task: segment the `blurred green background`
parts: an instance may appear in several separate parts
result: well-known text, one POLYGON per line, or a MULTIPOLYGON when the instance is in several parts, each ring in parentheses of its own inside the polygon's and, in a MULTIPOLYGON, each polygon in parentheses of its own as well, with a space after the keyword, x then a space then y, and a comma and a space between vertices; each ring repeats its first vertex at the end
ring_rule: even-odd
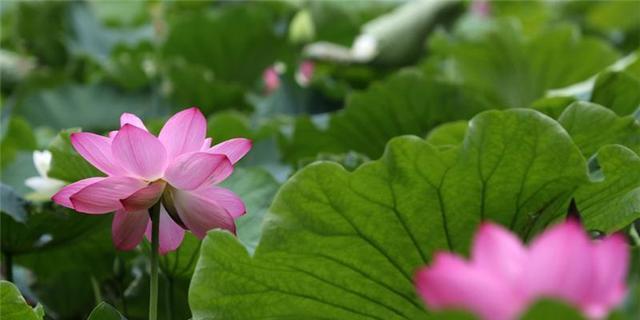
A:
MULTIPOLYGON (((351 169, 368 160, 380 157, 389 138, 404 134, 427 135, 431 129, 445 122, 468 119, 482 110, 533 107, 553 116, 577 98, 605 104, 622 116, 635 112, 640 95, 632 92, 640 82, 640 64, 635 59, 640 42, 640 2, 636 1, 413 1, 4 1, 0 2, 1 29, 0 40, 1 101, 0 162, 3 197, 2 252, 14 258, 16 282, 30 302, 41 302, 50 319, 84 319, 99 300, 107 300, 133 320, 146 317, 146 272, 143 258, 135 253, 116 253, 108 240, 108 220, 77 215, 33 199, 24 179, 38 175, 31 156, 34 150, 50 149, 54 155, 50 176, 70 183, 93 172, 76 156, 69 146, 67 129, 105 133, 117 127, 121 112, 136 113, 156 131, 168 116, 189 106, 198 106, 209 119, 209 135, 218 141, 241 135, 255 140, 254 149, 241 164, 240 178, 231 183, 244 197, 257 190, 249 204, 263 215, 280 183, 301 167, 317 159, 336 161, 351 169), (599 77, 599 86, 576 87, 550 94, 548 90, 565 88, 588 80, 622 59, 623 65, 599 77), (632 89, 614 97, 597 90, 612 82, 632 89), (18 209, 26 202, 28 211, 18 209)), ((162 314, 167 319, 189 318, 186 294, 198 241, 190 239, 181 255, 165 257, 165 298, 172 303, 162 314)), ((261 215, 246 223, 248 248, 256 245, 261 215)))

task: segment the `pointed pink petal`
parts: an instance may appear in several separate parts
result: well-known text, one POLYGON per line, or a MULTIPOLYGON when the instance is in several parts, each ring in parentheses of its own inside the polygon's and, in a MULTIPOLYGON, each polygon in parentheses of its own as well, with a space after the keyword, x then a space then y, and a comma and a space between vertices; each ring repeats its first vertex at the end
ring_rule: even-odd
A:
POLYGON ((195 152, 180 155, 170 164, 165 173, 165 179, 174 187, 179 189, 188 190, 196 189, 206 184, 210 184, 219 182, 225 179, 233 172, 233 166, 225 155, 216 154, 212 154, 204 152, 195 152))
POLYGON ((456 256, 448 253, 440 253, 435 256, 432 266, 424 268, 416 274, 416 286, 419 293, 430 309, 437 310, 448 308, 458 308, 467 310, 479 315, 482 319, 501 320, 513 319, 525 306, 525 300, 513 291, 509 284, 497 278, 494 274, 488 273, 481 269, 475 268, 456 256))
POLYGON ((109 138, 96 134, 84 132, 71 133, 70 140, 75 150, 85 159, 95 167, 108 175, 122 175, 127 172, 115 162, 111 152, 111 142, 109 138))
MULTIPOLYGON (((176 224, 166 211, 164 207, 161 207, 159 233, 159 253, 163 255, 169 252, 176 250, 180 245, 183 240, 185 232, 183 228, 176 224)), ((151 242, 152 236, 151 223, 147 227, 145 234, 147 239, 151 242)))
POLYGON ((514 282, 517 280, 522 273, 526 263, 527 254, 526 249, 518 237, 509 231, 498 225, 490 223, 483 223, 476 235, 473 243, 472 254, 472 260, 474 265, 489 272, 493 272, 503 276, 514 282))
POLYGON ((626 241, 623 235, 619 234, 614 235, 594 243, 592 249, 593 250, 592 261, 595 275, 590 279, 591 287, 585 300, 582 307, 585 312, 593 318, 602 318, 608 314, 611 309, 622 302, 627 291, 626 280, 629 262, 629 249, 626 241))
POLYGON ((533 240, 529 250, 529 255, 527 265, 525 269, 524 288, 531 297, 547 297, 561 299, 578 306, 587 295, 594 272, 592 265, 592 253, 590 240, 579 224, 574 221, 569 221, 554 226, 533 240))
POLYGON ((52 201, 62 206, 73 209, 73 205, 69 199, 71 196, 89 185, 105 179, 104 177, 96 177, 84 179, 68 185, 59 190, 56 194, 52 196, 52 201))
POLYGON ((116 210, 112 224, 112 240, 116 248, 120 250, 129 250, 133 249, 141 242, 150 219, 147 210, 140 211, 126 212, 123 210, 116 210))
POLYGON ((204 141, 203 145, 201 146, 200 151, 206 151, 211 147, 212 139, 213 138, 206 138, 204 141))
POLYGON ((220 154, 225 154, 234 165, 237 162, 249 152, 252 146, 252 141, 248 139, 242 138, 236 138, 227 140, 217 144, 208 150, 209 153, 220 154))
POLYGON ((234 168, 230 161, 225 156, 225 160, 222 161, 221 165, 217 167, 215 171, 210 175, 208 180, 201 186, 209 186, 220 183, 228 178, 233 172, 234 168))
POLYGON ((123 208, 128 212, 133 211, 137 211, 146 210, 158 202, 161 196, 166 184, 162 181, 158 181, 152 183, 130 195, 130 196, 124 199, 120 200, 123 208))
POLYGON ((181 154, 200 150, 204 142, 207 129, 206 119, 199 109, 194 107, 180 112, 171 117, 160 131, 159 138, 166 148, 169 158, 172 159, 181 154))
POLYGON ((121 115, 120 122, 120 126, 122 127, 127 124, 130 124, 146 131, 148 131, 148 130, 140 118, 133 114, 129 113, 124 113, 121 115))
POLYGON ((112 150, 114 157, 119 164, 130 172, 146 180, 152 181, 161 178, 167 165, 167 155, 164 147, 160 141, 154 136, 148 132, 135 126, 126 123, 119 131, 112 143, 112 150))
POLYGON ((199 190, 189 191, 174 190, 173 196, 178 214, 180 218, 188 229, 192 231, 195 235, 201 239, 205 236, 207 231, 217 228, 225 229, 235 233, 235 225, 233 217, 221 206, 212 200, 208 198, 206 193, 199 190))
POLYGON ((199 194, 208 199, 215 202, 220 206, 224 208, 233 218, 237 218, 241 216, 246 213, 246 209, 244 204, 240 197, 234 193, 230 190, 221 187, 213 186, 209 186, 198 190, 198 194, 199 194))
POLYGON ((120 200, 128 197, 135 192, 146 186, 145 182, 139 179, 128 177, 108 177, 87 186, 69 197, 75 211, 98 214, 111 212, 122 208, 120 200))
POLYGON ((112 142, 113 139, 113 137, 114 139, 118 132, 118 130, 113 130, 108 133, 108 137, 111 142, 112 142))

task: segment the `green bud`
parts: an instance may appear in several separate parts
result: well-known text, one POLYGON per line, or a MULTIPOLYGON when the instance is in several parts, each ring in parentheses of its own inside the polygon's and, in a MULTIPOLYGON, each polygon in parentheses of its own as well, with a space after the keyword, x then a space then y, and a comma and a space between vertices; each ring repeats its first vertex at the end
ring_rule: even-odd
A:
POLYGON ((308 10, 305 9, 298 11, 291 21, 289 28, 289 40, 293 43, 304 43, 312 41, 315 36, 315 30, 311 14, 308 10))
POLYGON ((163 193, 161 198, 162 204, 165 209, 174 222, 186 229, 184 222, 180 218, 175 207, 173 196, 173 192, 175 192, 172 187, 167 185, 163 193))

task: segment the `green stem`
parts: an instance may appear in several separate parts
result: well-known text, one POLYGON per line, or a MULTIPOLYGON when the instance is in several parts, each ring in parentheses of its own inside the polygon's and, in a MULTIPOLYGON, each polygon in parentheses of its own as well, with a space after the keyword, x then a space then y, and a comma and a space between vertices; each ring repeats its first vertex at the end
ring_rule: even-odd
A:
POLYGON ((166 277, 167 284, 166 289, 166 298, 165 296, 166 302, 166 307, 167 319, 172 320, 173 318, 173 303, 174 305, 173 298, 173 293, 174 289, 173 280, 169 275, 168 277, 166 277))
POLYGON ((13 282, 13 269, 12 254, 8 252, 4 252, 4 256, 3 258, 6 281, 13 282))
POLYGON ((149 320, 157 320, 158 300, 158 261, 159 249, 158 251, 159 243, 159 224, 160 202, 158 202, 149 210, 152 226, 151 252, 150 267, 150 288, 149 311, 149 320))
POLYGON ((125 293, 124 292, 122 283, 118 282, 117 285, 117 289, 119 293, 119 296, 124 316, 127 318, 129 317, 128 314, 128 307, 126 301, 125 293))
POLYGON ((94 293, 95 303, 96 301, 96 306, 100 304, 102 301, 103 300, 102 295, 100 290, 100 286, 97 280, 94 276, 91 276, 90 281, 91 279, 92 288, 94 293))
POLYGON ((632 241, 636 246, 639 246, 640 244, 640 219, 638 219, 631 225, 629 234, 632 241))

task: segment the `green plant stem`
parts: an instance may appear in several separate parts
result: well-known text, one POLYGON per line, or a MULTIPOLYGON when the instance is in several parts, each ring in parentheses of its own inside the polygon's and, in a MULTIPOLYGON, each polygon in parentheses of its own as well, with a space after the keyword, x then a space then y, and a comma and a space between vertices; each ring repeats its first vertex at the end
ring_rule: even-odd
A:
POLYGON ((173 293, 174 287, 173 282, 174 282, 172 277, 168 276, 166 278, 167 287, 166 285, 166 306, 167 318, 168 320, 172 320, 173 318, 173 307, 174 301, 173 293))
POLYGON ((13 263, 12 254, 4 251, 3 255, 3 259, 5 274, 6 280, 10 282, 13 282, 13 263))
POLYGON ((96 301, 96 306, 100 304, 103 300, 102 295, 100 290, 100 286, 97 280, 94 276, 91 276, 90 281, 91 279, 92 288, 94 293, 95 303, 96 301))
POLYGON ((152 229, 150 269, 150 281, 149 316, 149 320, 157 320, 158 300, 158 279, 159 233, 159 225, 160 201, 151 207, 149 212, 152 225, 152 229))
POLYGON ((117 289, 119 293, 119 296, 124 316, 128 318, 128 308, 124 291, 122 287, 123 287, 122 283, 117 283, 117 289))

